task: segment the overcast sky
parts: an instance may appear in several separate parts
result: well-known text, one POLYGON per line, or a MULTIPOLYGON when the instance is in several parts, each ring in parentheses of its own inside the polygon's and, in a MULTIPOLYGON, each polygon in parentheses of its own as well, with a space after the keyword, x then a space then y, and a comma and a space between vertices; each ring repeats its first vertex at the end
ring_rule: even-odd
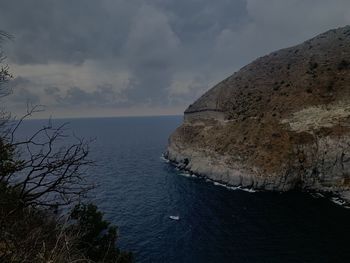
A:
POLYGON ((70 117, 177 114, 181 114, 187 106, 211 87, 257 57, 278 49, 297 44, 329 29, 350 24, 350 0, 142 0, 0 0, 0 29, 11 33, 15 38, 5 46, 8 62, 15 77, 11 84, 15 93, 7 99, 7 105, 18 114, 22 112, 27 102, 46 105, 46 112, 38 116, 70 117))

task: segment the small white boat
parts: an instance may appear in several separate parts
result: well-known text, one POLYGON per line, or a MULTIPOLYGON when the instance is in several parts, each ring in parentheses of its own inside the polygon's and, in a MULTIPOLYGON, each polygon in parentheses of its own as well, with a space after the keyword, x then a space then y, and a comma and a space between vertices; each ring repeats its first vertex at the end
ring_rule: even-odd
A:
POLYGON ((169 216, 170 219, 175 220, 180 220, 180 217, 178 216, 169 216))

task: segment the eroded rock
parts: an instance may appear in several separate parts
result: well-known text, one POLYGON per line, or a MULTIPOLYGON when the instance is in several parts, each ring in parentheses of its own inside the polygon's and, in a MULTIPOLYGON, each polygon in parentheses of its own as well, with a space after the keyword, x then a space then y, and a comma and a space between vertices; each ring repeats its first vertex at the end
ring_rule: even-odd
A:
POLYGON ((167 155, 170 160, 179 164, 185 169, 227 184, 267 190, 287 191, 293 189, 297 189, 334 192, 344 197, 350 196, 350 26, 328 31, 299 45, 278 51, 257 59, 211 89, 188 108, 185 112, 184 123, 170 137, 167 155))

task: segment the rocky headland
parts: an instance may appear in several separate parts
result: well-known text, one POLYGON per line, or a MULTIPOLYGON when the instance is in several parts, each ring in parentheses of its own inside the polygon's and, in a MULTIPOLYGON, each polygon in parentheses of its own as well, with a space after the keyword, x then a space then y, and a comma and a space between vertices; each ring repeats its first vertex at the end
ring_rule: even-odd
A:
POLYGON ((183 169, 229 185, 265 190, 286 191, 295 189, 328 192, 333 193, 350 200, 350 25, 323 33, 299 45, 277 51, 255 60, 215 86, 186 109, 183 123, 170 137, 166 157, 183 169))

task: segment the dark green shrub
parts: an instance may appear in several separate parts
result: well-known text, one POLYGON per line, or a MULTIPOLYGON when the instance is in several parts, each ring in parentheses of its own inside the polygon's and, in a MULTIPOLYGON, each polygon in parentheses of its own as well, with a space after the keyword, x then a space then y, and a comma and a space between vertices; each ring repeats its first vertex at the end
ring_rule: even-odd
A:
POLYGON ((103 261, 104 262, 116 262, 120 263, 132 262, 132 254, 130 253, 121 252, 116 246, 117 236, 117 227, 109 225, 111 224, 103 219, 103 213, 99 211, 95 205, 90 203, 91 204, 82 204, 76 205, 72 211, 71 217, 76 223, 72 226, 73 230, 81 233, 78 243, 78 249, 81 251, 90 259, 97 262, 103 261))

